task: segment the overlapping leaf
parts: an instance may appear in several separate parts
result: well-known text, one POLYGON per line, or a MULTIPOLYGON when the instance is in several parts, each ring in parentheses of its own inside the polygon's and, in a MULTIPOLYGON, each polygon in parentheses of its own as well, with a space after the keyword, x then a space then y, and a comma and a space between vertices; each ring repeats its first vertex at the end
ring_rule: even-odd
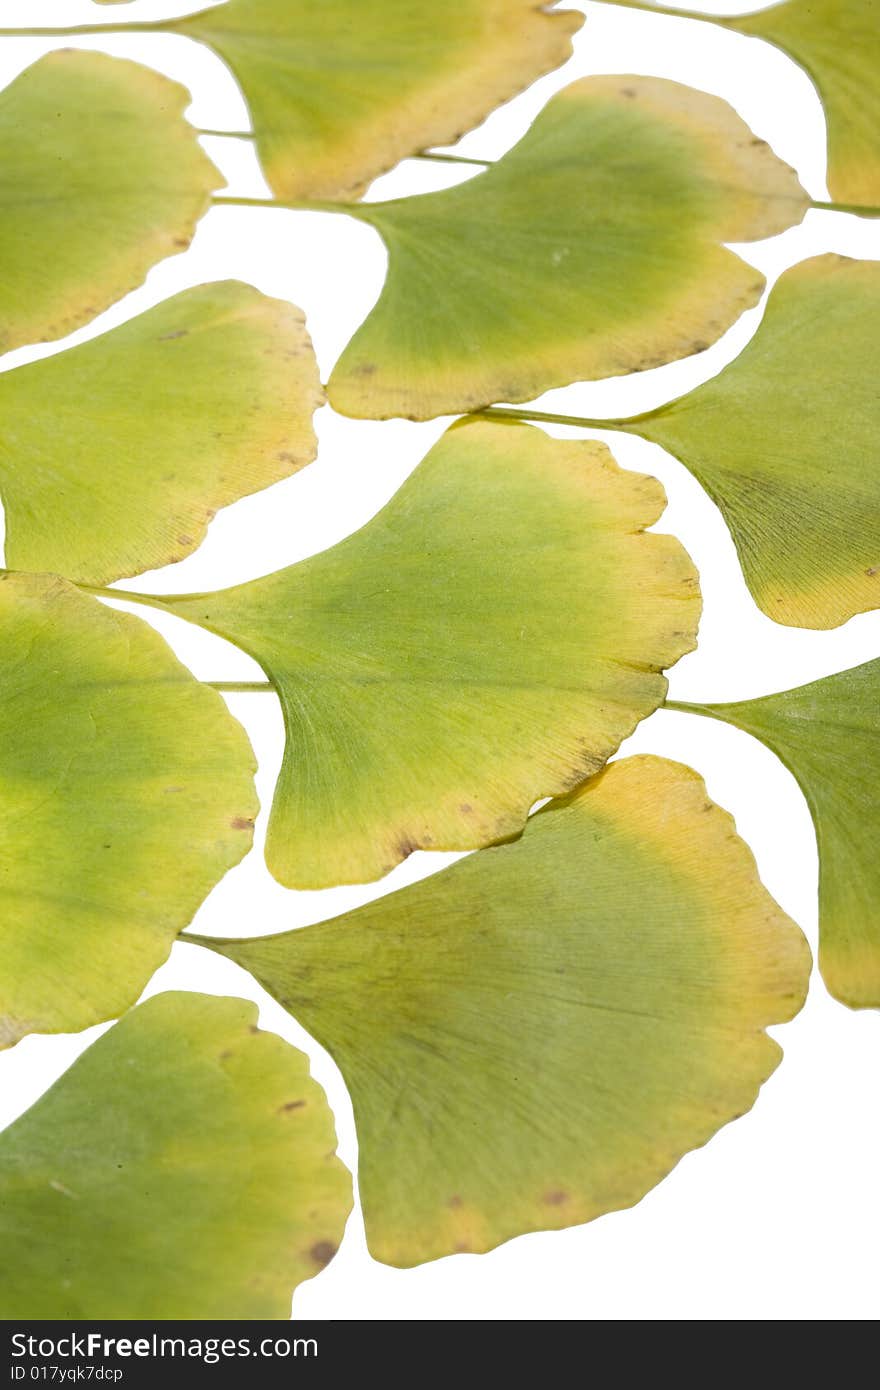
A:
POLYGON ((320 1270, 336 1251, 351 1204, 350 1177, 336 1156, 333 1120, 322 1091, 309 1076, 307 1059, 279 1038, 254 1028, 258 1010, 242 1001, 171 992, 141 1005, 92 1045, 38 1103, 0 1136, 0 1315, 5 1319, 287 1319, 292 1288, 320 1270))
POLYGON ((458 1251, 482 1251, 526 1230, 566 1227, 638 1201, 682 1156, 747 1109, 780 1059, 780 1049, 762 1030, 797 1013, 805 995, 810 961, 805 939, 760 885, 751 854, 692 770, 653 757, 617 762, 573 796, 536 814, 519 841, 468 857, 450 869, 325 924, 259 940, 201 940, 251 971, 333 1054, 352 1092, 359 1139, 359 1180, 370 1248, 376 1257, 403 1267, 458 1251))
POLYGON ((18 569, 55 571, 77 581, 98 584, 180 560, 198 546, 216 509, 293 473, 316 455, 311 415, 322 399, 316 363, 300 312, 287 303, 265 297, 249 286, 227 281, 188 290, 109 333, 76 348, 0 376, 0 484, 6 513, 6 562, 18 569))
POLYGON ((267 858, 273 873, 288 886, 313 888, 380 877, 416 848, 468 849, 518 833, 534 800, 563 792, 597 770, 639 720, 661 704, 667 684, 660 672, 694 646, 700 603, 696 574, 680 543, 668 536, 642 534, 662 513, 664 494, 655 480, 619 470, 602 444, 553 441, 532 427, 468 421, 449 430, 387 507, 356 535, 303 563, 232 589, 170 600, 168 609, 233 641, 259 660, 280 692, 288 740, 268 832, 267 858))
POLYGON ((136 618, 108 609, 57 578, 6 574, 0 581, 0 647, 4 656, 0 710, 0 1047, 30 1032, 74 1031, 111 1017, 130 1006, 215 882, 250 848, 256 804, 253 782, 254 760, 247 738, 216 693, 195 681, 153 630, 136 618))
POLYGON ((729 26, 745 34, 757 36, 777 45, 803 66, 816 85, 824 107, 828 129, 828 184, 833 197, 845 203, 876 205, 880 200, 880 100, 877 89, 877 75, 880 70, 880 8, 875 0, 786 0, 754 14, 742 15, 725 21, 729 26))
POLYGON ((746 702, 690 706, 695 712, 706 713, 748 731, 771 748, 795 776, 809 803, 818 836, 820 872, 820 967, 828 988, 838 999, 854 1008, 880 1007, 880 683, 880 659, 798 688, 746 702))
POLYGON ((880 606, 880 405, 876 365, 880 355, 880 264, 824 255, 787 270, 773 290, 762 325, 742 354, 718 376, 685 397, 623 426, 673 451, 696 475, 718 503, 733 534, 748 585, 762 610, 779 622, 814 628, 831 628, 858 613, 880 606))
MULTIPOLYGON (((823 104, 828 128, 829 186, 834 197, 843 202, 873 205, 880 201, 880 103, 877 98, 877 73, 880 66, 880 11, 875 0, 781 0, 744 15, 723 16, 682 9, 683 17, 704 20, 772 43, 798 62, 813 80, 823 104)), ((606 0, 613 4, 650 12, 655 8, 651 0, 606 0)), ((677 5, 671 10, 661 6, 661 13, 677 13, 677 5)))
POLYGON ((358 197, 373 178, 403 158, 431 145, 452 142, 540 75, 562 64, 571 53, 571 36, 584 21, 576 12, 548 13, 555 0, 448 0, 441 5, 420 4, 407 0, 230 0, 225 4, 157 26, 206 42, 223 57, 240 83, 250 108, 261 162, 276 196, 290 198, 358 197))
POLYGON ((808 202, 795 176, 722 100, 659 78, 601 76, 583 79, 553 97, 521 142, 493 167, 465 183, 438 193, 347 209, 379 230, 389 249, 389 270, 381 298, 338 361, 329 385, 331 404, 353 416, 422 418, 476 409, 490 402, 530 400, 551 387, 644 369, 700 351, 719 337, 762 294, 763 277, 720 243, 764 238, 801 220, 808 202))
POLYGON ((82 325, 139 284, 156 261, 184 249, 222 178, 199 146, 196 132, 181 117, 191 98, 186 90, 146 67, 98 53, 67 50, 47 54, 0 92, 0 179, 5 190, 0 213, 0 352, 26 343, 60 338, 82 325))

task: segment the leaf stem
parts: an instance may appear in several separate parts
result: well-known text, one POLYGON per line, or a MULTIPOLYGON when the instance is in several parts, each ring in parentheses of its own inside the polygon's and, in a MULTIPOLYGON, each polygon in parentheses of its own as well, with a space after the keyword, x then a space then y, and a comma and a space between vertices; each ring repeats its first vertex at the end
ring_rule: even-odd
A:
POLYGON ((840 213, 852 214, 870 218, 880 217, 880 207, 876 206, 838 203, 831 201, 812 200, 810 206, 813 210, 825 210, 840 213))
POLYGON ((600 0, 600 3, 612 4, 616 7, 629 8, 646 13, 732 26, 736 24, 737 16, 722 16, 709 13, 660 4, 654 4, 647 0, 600 0))
POLYGON ((129 590, 103 586, 95 586, 82 583, 76 583, 77 588, 96 597, 118 600, 155 608, 165 611, 168 600, 184 597, 191 597, 187 595, 152 595, 129 590))
POLYGON ((59 38, 73 39, 82 36, 113 34, 124 35, 129 32, 160 32, 172 25, 174 20, 168 20, 107 22, 83 25, 70 25, 62 27, 16 28, 0 28, 0 37, 5 38, 23 37, 28 38, 59 38))
POLYGON ((275 688, 269 681, 202 681, 201 683, 209 686, 215 690, 222 693, 275 693, 275 688))
POLYGON ((361 215, 361 205, 342 202, 318 201, 284 201, 271 198, 261 198, 225 195, 215 195, 212 199, 212 205, 221 206, 266 208, 273 210, 312 211, 334 213, 342 213, 356 217, 361 215))
POLYGON ((630 429, 635 419, 592 419, 584 417, 526 409, 491 406, 472 413, 475 417, 489 420, 502 419, 557 424, 583 428, 616 431, 626 431, 630 429))
POLYGON ((449 154, 437 153, 425 150, 416 153, 410 157, 417 159, 429 161, 481 167, 490 167, 494 161, 449 154))
POLYGON ((701 716, 714 719, 725 723, 729 722, 721 716, 713 706, 667 699, 661 708, 677 712, 701 716))
POLYGON ((231 138, 252 140, 256 137, 252 130, 244 131, 228 130, 194 127, 198 135, 205 136, 231 138))

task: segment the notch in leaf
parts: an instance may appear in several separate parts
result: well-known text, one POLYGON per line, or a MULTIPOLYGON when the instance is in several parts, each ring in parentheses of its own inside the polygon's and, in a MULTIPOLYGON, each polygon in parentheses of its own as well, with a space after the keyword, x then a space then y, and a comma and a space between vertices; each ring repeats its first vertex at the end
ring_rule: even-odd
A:
POLYGON ((301 313, 288 303, 266 297, 247 284, 223 282, 187 290, 97 339, 0 376, 0 485, 6 510, 6 561, 12 568, 58 572, 78 582, 96 585, 175 562, 197 548, 216 509, 292 474, 315 457, 316 443, 310 417, 323 400, 316 363, 301 313))
POLYGON ((853 1008, 880 1008, 880 766, 880 659, 794 689, 754 700, 723 704, 691 705, 676 702, 672 707, 717 718, 746 731, 768 746, 794 775, 808 801, 817 833, 819 856, 820 931, 819 966, 828 989, 837 999, 853 1008))
POLYGON ((531 818, 521 840, 468 857, 449 869, 329 922, 272 937, 242 941, 197 939, 250 971, 334 1056, 352 1093, 359 1140, 359 1181, 370 1250, 387 1263, 406 1266, 460 1251, 481 1252, 525 1231, 567 1227, 637 1202, 681 1157, 749 1108, 782 1054, 763 1029, 793 1017, 805 998, 811 959, 805 939, 760 885, 752 855, 692 770, 651 756, 618 761, 565 801, 552 804, 531 818))
POLYGON ((733 535, 749 588, 760 607, 775 621, 812 628, 830 628, 880 604, 880 410, 875 368, 880 352, 880 263, 823 255, 787 270, 772 291, 760 329, 738 358, 713 379, 682 398, 634 420, 614 423, 660 444, 685 462, 718 504, 733 535))
POLYGON ((658 78, 598 76, 578 81, 553 97, 521 142, 485 173, 443 192, 345 209, 377 229, 389 248, 389 271, 380 299, 337 362, 329 384, 330 401, 344 415, 381 418, 397 415, 418 419, 478 409, 493 401, 527 401, 556 386, 646 369, 701 351, 757 301, 765 285, 762 276, 721 243, 768 237, 800 221, 809 203, 795 176, 721 99, 658 78))
POLYGON ((63 50, 47 54, 0 92, 0 179, 15 195, 4 199, 0 221, 0 351, 68 335, 141 283, 155 262, 185 249, 222 178, 201 149, 196 132, 182 117, 191 95, 184 88, 144 66, 96 52, 63 50))
POLYGON ((132 1004, 210 889, 250 848, 257 804, 253 781, 255 762, 247 737, 216 693, 195 680, 153 629, 136 618, 107 608, 58 578, 5 574, 0 579, 0 642, 3 654, 3 698, 0 707, 0 776, 2 833, 0 915, 0 1048, 31 1032, 76 1031, 114 1016, 132 1004))
POLYGON ((452 143, 494 109, 571 56, 571 35, 583 24, 583 15, 572 11, 550 12, 555 0, 444 0, 443 5, 392 0, 230 0, 225 4, 154 26, 206 42, 224 59, 239 82, 251 111, 258 153, 268 181, 278 197, 332 199, 360 196, 374 178, 401 160, 431 145, 452 143))
POLYGON ((643 532, 661 516, 666 497, 656 480, 620 470, 602 444, 553 440, 529 426, 468 421, 451 427, 388 505, 359 532, 322 554, 274 574, 221 592, 159 600, 168 610, 230 639, 260 662, 280 694, 286 728, 286 749, 269 825, 266 857, 273 874, 286 886, 315 888, 379 878, 416 848, 469 849, 516 835, 537 798, 560 794, 596 771, 639 721, 662 703, 668 683, 660 672, 694 647, 701 603, 696 572, 676 538, 643 532))
POLYGON ((307 1058, 276 1036, 256 1029, 256 1007, 242 1000, 166 992, 139 1006, 93 1044, 35 1105, 0 1135, 0 1316, 6 1319, 283 1319, 289 1317, 291 1289, 323 1268, 338 1246, 351 1205, 351 1177, 336 1156, 333 1119, 323 1093, 309 1075, 307 1058))

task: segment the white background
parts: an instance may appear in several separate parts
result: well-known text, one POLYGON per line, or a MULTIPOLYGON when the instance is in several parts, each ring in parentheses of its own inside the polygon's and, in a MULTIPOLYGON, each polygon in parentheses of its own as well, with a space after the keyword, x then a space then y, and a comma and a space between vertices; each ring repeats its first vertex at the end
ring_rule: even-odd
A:
MULTIPOLYGON (((485 1256, 460 1255, 406 1272, 370 1260, 356 1211, 339 1255, 324 1274, 297 1290, 294 1316, 367 1319, 868 1319, 878 1314, 876 1250, 880 1244, 878 1077, 879 1015, 853 1013, 829 999, 817 974, 807 1007, 794 1023, 778 1031, 787 1055, 752 1111, 689 1157, 635 1208, 563 1233, 527 1235, 485 1256)), ((778 51, 711 26, 586 3, 587 19, 570 66, 545 78, 463 140, 457 152, 496 158, 519 137, 550 95, 574 78, 597 72, 659 74, 720 94, 797 170, 812 196, 826 199, 823 114, 810 80, 778 51)), ((216 208, 203 220, 190 251, 153 269, 144 286, 66 342, 10 353, 1 369, 57 352, 114 326, 174 292, 213 278, 238 277, 305 309, 324 376, 379 292, 386 256, 374 231, 343 216, 216 208)), ((319 415, 320 459, 300 475, 220 513, 200 551, 183 563, 139 580, 131 587, 170 592, 216 588, 270 571, 329 546, 368 519, 386 501, 444 429, 444 423, 349 422, 326 409, 319 415)), ((684 468, 654 445, 616 434, 606 439, 623 465, 657 474, 668 490, 669 507, 658 528, 681 536, 701 571, 705 605, 700 647, 670 673, 673 698, 734 700, 786 688, 880 655, 880 613, 865 615, 830 633, 777 627, 757 610, 746 589, 721 515, 684 468)), ((792 778, 762 746, 726 726, 662 711, 643 724, 622 752, 650 751, 687 761, 705 775, 712 797, 733 812, 771 891, 816 944, 816 851, 806 806, 792 778)), ((419 853, 377 886, 288 893, 268 877, 259 852, 282 744, 281 720, 273 696, 251 695, 228 700, 257 746, 262 804, 257 850, 216 888, 197 916, 196 929, 214 934, 255 935, 317 921, 435 871, 456 856, 419 853)), ((178 944, 146 992, 179 987, 248 996, 260 1003, 262 1023, 307 1050, 336 1112, 343 1158, 354 1166, 356 1145, 351 1109, 340 1075, 327 1055, 237 967, 197 948, 178 944)), ((554 391, 539 402, 546 409, 611 418, 651 408, 715 374, 755 332, 763 304, 703 355, 633 377, 554 391)), ((219 59, 183 38, 133 34, 78 42, 149 63, 191 87, 193 123, 210 128, 247 129, 248 115, 235 83, 219 59)), ((880 259, 880 224, 814 210, 801 226, 774 240, 741 250, 772 282, 785 267, 823 250, 880 259)), ((27 1039, 0 1058, 0 1124, 23 1111, 102 1029, 75 1036, 27 1039)), ((106 22, 184 13, 186 4, 140 2, 116 9, 73 0, 0 2, 0 25, 106 22)), ((196 673, 206 679, 261 678, 253 663, 217 638, 141 608, 196 673)), ((269 194, 247 141, 205 139, 237 194, 269 194)), ((423 191, 470 176, 451 167, 411 161, 374 184, 371 198, 423 191)), ((0 83, 5 83, 58 40, 0 39, 0 83)), ((729 13, 755 5, 704 6, 729 13)))

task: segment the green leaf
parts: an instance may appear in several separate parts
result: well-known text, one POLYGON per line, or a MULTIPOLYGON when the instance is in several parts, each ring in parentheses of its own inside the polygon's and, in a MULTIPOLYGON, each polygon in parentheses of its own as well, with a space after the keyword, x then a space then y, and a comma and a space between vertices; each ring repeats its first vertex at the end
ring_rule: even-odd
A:
POLYGON ((568 799, 534 815, 520 841, 468 857, 447 870, 327 923, 271 937, 243 941, 198 939, 249 970, 334 1056, 352 1093, 359 1140, 359 1181, 370 1249, 377 1258, 403 1267, 458 1251, 484 1251, 523 1231, 570 1226, 635 1203, 686 1153, 749 1108, 782 1054, 762 1029, 794 1016, 804 1000, 810 964, 807 942, 759 883, 753 858, 726 814, 708 801, 702 780, 688 768, 649 756, 616 763, 568 799))
POLYGON ((719 506, 733 534, 748 585, 757 603, 775 621, 812 628, 832 628, 856 614, 880 606, 880 407, 875 368, 880 352, 880 263, 825 255, 802 263, 784 273, 770 296, 762 326, 741 355, 720 375, 679 400, 623 426, 670 449, 696 475, 719 506))
POLYGON ((872 205, 880 202, 880 104, 876 79, 880 66, 880 8, 875 0, 789 0, 758 12, 724 20, 726 26, 773 43, 804 67, 817 87, 825 112, 828 129, 828 182, 833 198, 847 203, 872 205))
POLYGON ((407 0, 230 0, 198 14, 156 25, 207 43, 224 59, 239 82, 251 111, 258 152, 268 181, 279 198, 335 198, 359 196, 377 175, 429 145, 451 143, 538 77, 563 63, 571 53, 571 37, 584 20, 578 12, 547 13, 556 0, 445 0, 442 5, 415 4, 407 0))
POLYGON ((800 221, 808 204, 796 177, 722 100, 661 79, 599 76, 578 81, 553 97, 521 142, 492 168, 459 186, 437 193, 346 209, 378 230, 389 248, 389 270, 381 298, 338 361, 328 388, 332 405, 346 415, 383 418, 398 415, 419 419, 480 408, 493 401, 527 401, 553 387, 645 369, 704 350, 759 298, 765 284, 761 275, 720 243, 764 238, 800 221))
POLYGON ((133 1002, 211 888, 250 848, 257 805, 253 783, 254 758, 247 738, 216 693, 194 679, 154 631, 138 619, 107 608, 56 577, 5 574, 0 581, 0 650, 3 656, 3 698, 0 707, 0 819, 2 826, 0 913, 0 1046, 10 1045, 29 1032, 75 1031, 116 1015, 133 1002))
POLYGON ((156 261, 185 249, 222 178, 200 148, 195 130, 181 118, 191 96, 184 88, 147 68, 96 52, 62 50, 47 54, 0 92, 0 177, 8 191, 0 218, 0 351, 69 334, 141 283, 156 261))
POLYGON ((293 1287, 320 1270, 335 1253, 351 1206, 351 1178, 336 1156, 334 1124, 323 1093, 309 1075, 307 1058, 274 1035, 256 1029, 257 1007, 242 1000, 169 992, 140 1005, 90 1047, 32 1109, 0 1135, 0 1315, 5 1319, 286 1319, 293 1287))
POLYGON ((219 593, 173 598, 166 608, 233 641, 258 660, 279 690, 288 740, 268 831, 267 858, 272 873, 287 886, 314 888, 379 878, 416 848, 468 850, 518 833, 534 800, 566 791, 597 770, 637 723, 662 703, 667 684, 660 672, 694 647, 700 600, 696 573, 677 539, 642 532, 661 515, 665 497, 655 480, 619 470, 602 444, 552 440, 532 427, 469 421, 452 426, 379 516, 341 544, 298 565, 219 593))
POLYGON ((832 995, 854 1008, 880 1007, 880 726, 880 659, 792 690, 740 703, 674 706, 715 717, 746 731, 765 743, 794 774, 809 804, 818 837, 820 877, 820 970, 832 995))
POLYGON ((105 335, 73 349, 0 376, 0 486, 6 508, 6 561, 13 568, 61 572, 71 579, 97 585, 182 559, 198 546, 216 509, 292 474, 316 455, 311 416, 322 400, 317 367, 301 313, 287 303, 265 297, 250 286, 227 281, 188 290, 105 335))

